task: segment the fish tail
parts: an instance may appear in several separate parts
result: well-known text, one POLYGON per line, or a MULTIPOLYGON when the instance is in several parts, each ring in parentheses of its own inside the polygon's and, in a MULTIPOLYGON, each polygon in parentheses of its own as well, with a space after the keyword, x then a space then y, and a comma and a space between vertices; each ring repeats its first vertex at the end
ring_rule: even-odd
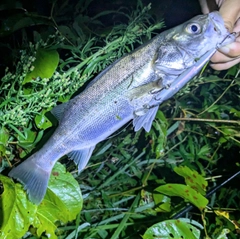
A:
POLYGON ((33 157, 31 157, 25 161, 15 168, 14 168, 9 172, 9 176, 14 178, 21 182, 24 186, 24 189, 27 191, 29 199, 33 203, 38 205, 43 199, 45 195, 47 188, 50 175, 51 171, 51 169, 46 170, 39 166, 33 159, 33 157))

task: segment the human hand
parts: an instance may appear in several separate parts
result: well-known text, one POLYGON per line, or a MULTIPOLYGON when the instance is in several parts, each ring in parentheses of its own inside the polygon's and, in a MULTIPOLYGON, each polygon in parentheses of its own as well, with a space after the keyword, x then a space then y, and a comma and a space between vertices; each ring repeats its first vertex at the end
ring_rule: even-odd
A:
MULTIPOLYGON (((236 37, 236 41, 221 48, 217 51, 211 59, 212 65, 211 63, 211 67, 217 70, 222 70, 227 69, 240 62, 240 35, 236 37)), ((222 16, 224 20, 225 25, 229 32, 240 32, 240 0, 213 0, 217 5, 219 7, 219 11, 222 16)), ((208 4, 212 1, 208 0, 199 0, 202 8, 203 13, 207 13, 211 11, 212 9, 208 6, 213 6, 210 4, 208 4)))

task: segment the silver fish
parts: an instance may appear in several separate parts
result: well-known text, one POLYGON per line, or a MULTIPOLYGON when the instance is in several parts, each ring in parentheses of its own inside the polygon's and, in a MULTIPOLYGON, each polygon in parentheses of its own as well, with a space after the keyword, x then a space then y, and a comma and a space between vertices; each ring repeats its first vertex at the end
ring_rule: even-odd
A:
POLYGON ((162 33, 157 36, 131 53, 118 60, 108 67, 93 80, 84 91, 66 103, 57 106, 51 111, 59 121, 59 125, 53 134, 47 142, 39 151, 32 155, 25 161, 15 168, 10 171, 9 176, 17 179, 22 183, 27 191, 29 198, 33 203, 38 204, 43 200, 47 187, 50 174, 54 165, 58 159, 67 154, 78 166, 78 172, 82 171, 88 162, 97 143, 105 139, 121 127, 131 120, 136 131, 142 128, 149 132, 159 104, 156 98, 163 88, 169 87, 182 73, 193 66, 199 58, 211 49, 215 49, 217 45, 223 41, 229 33, 225 28, 223 20, 218 12, 214 12, 207 15, 200 15, 176 27, 162 33), (153 107, 147 107, 153 102, 157 104, 153 107))

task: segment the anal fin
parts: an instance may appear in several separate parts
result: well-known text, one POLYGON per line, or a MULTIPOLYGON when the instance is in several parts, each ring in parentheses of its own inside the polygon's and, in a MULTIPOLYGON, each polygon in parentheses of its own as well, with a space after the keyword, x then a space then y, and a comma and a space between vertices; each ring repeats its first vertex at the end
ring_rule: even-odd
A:
POLYGON ((67 154, 71 160, 73 160, 78 167, 78 173, 79 173, 84 169, 88 162, 90 158, 95 147, 95 145, 88 148, 85 148, 80 150, 76 150, 71 152, 67 154))

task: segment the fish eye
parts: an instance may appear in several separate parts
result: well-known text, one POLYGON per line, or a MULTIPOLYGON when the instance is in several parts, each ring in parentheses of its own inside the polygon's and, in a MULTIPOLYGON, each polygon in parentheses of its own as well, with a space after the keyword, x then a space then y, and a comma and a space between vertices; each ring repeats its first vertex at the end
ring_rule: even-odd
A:
POLYGON ((190 23, 192 24, 188 24, 186 28, 186 31, 191 34, 197 34, 201 33, 201 26, 199 24, 195 23, 190 23))

